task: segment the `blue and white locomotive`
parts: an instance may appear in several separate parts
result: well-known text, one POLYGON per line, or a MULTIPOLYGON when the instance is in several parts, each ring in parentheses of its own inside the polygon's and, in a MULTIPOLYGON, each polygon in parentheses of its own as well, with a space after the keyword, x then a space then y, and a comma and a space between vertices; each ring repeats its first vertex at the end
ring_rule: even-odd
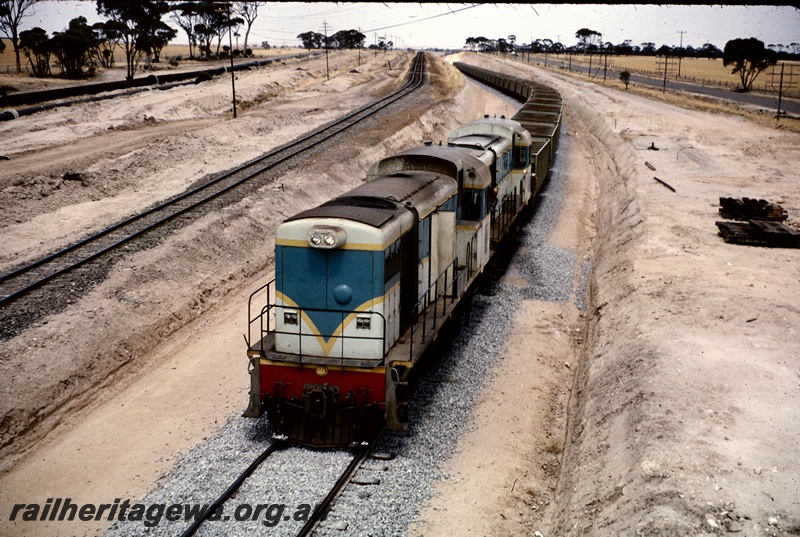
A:
POLYGON ((366 183, 317 207, 292 216, 277 228, 275 243, 275 279, 256 291, 250 298, 248 352, 251 380, 250 402, 244 416, 259 417, 266 412, 273 431, 299 443, 317 446, 339 446, 372 439, 384 426, 395 431, 407 427, 408 378, 482 272, 520 214, 531 205, 540 183, 531 172, 531 136, 516 120, 485 117, 453 130, 446 145, 429 144, 385 158, 370 168, 366 183))

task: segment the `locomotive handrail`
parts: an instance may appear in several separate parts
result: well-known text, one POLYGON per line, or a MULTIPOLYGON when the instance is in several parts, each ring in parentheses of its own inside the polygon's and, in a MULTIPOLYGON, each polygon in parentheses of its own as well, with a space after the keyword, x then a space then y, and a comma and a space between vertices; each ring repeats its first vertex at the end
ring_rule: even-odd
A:
MULTIPOLYGON (((263 325, 263 318, 265 313, 268 313, 271 308, 269 307, 270 303, 271 288, 276 279, 272 279, 251 293, 251 294, 248 300, 248 327, 247 344, 249 348, 252 348, 253 343, 252 332, 252 326, 254 322, 259 321, 261 322, 259 333, 262 347, 264 334, 263 325), (266 288, 267 293, 266 307, 262 307, 258 316, 254 318, 252 315, 252 303, 255 296, 266 288)), ((270 325, 268 316, 267 321, 267 329, 269 330, 270 325)))
POLYGON ((521 210, 521 199, 517 195, 515 188, 513 193, 509 194, 503 198, 501 205, 501 209, 498 217, 493 217, 492 222, 492 232, 491 237, 492 241, 497 242, 504 237, 507 231, 513 223, 521 210))
POLYGON ((467 276, 467 272, 457 270, 458 261, 456 257, 440 274, 437 278, 420 297, 413 307, 413 316, 414 322, 410 329, 409 338, 409 361, 413 361, 414 351, 414 336, 421 327, 420 345, 426 341, 426 336, 428 316, 432 316, 433 330, 436 330, 439 313, 439 305, 442 305, 442 316, 446 313, 447 298, 451 303, 460 298, 459 289, 465 289, 467 285, 459 286, 467 276), (453 279, 448 284, 448 276, 452 269, 453 279), (447 294, 450 287, 451 293, 447 294), (430 298, 433 293, 433 299, 430 298))
POLYGON ((298 354, 302 364, 302 343, 304 337, 323 337, 329 340, 335 339, 342 342, 341 355, 337 358, 345 360, 345 340, 366 340, 381 341, 382 349, 382 355, 386 350, 386 319, 382 313, 371 311, 343 310, 333 310, 321 308, 303 308, 296 306, 277 304, 273 299, 272 287, 275 281, 274 279, 260 287, 251 294, 248 303, 248 347, 265 353, 264 342, 266 337, 271 334, 293 335, 298 337, 298 354), (339 326, 344 325, 344 321, 349 315, 374 316, 380 317, 382 325, 380 336, 369 336, 345 335, 343 329, 341 335, 329 334, 314 334, 302 332, 302 312, 317 312, 340 313, 342 321, 339 326), (277 331, 277 321, 272 315, 272 311, 280 308, 292 310, 298 317, 298 331, 277 331), (257 315, 253 317, 252 304, 254 297, 266 289, 267 299, 257 315), (253 324, 258 322, 258 332, 259 340, 256 344, 253 339, 253 324))

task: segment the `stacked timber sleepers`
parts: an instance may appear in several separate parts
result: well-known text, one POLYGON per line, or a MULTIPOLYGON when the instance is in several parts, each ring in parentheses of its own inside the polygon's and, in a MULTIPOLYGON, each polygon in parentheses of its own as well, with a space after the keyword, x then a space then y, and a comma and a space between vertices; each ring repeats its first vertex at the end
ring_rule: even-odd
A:
POLYGON ((755 219, 775 221, 785 221, 788 217, 788 213, 779 205, 771 203, 763 199, 759 199, 743 198, 739 199, 726 197, 721 197, 719 212, 723 218, 735 220, 746 220, 755 219))
POLYGON ((800 233, 782 223, 789 216, 781 206, 767 202, 766 200, 720 198, 720 214, 724 217, 735 221, 716 221, 719 233, 727 243, 756 246, 790 248, 800 248, 800 233))

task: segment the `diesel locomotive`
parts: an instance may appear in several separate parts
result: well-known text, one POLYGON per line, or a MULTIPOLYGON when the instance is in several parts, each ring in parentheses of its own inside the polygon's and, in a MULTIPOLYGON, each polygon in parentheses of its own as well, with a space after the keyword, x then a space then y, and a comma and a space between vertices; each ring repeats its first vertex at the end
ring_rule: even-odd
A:
POLYGON ((446 144, 427 144, 382 159, 371 167, 363 184, 323 204, 290 217, 277 228, 275 236, 275 278, 253 293, 248 304, 248 355, 251 384, 249 405, 243 415, 256 418, 266 413, 273 432, 300 444, 323 447, 340 446, 372 440, 381 429, 400 430, 408 427, 409 380, 429 348, 459 308, 513 228, 531 210, 554 156, 561 119, 560 96, 548 87, 519 81, 462 64, 456 66, 468 74, 521 98, 528 117, 484 117, 452 130, 446 144))

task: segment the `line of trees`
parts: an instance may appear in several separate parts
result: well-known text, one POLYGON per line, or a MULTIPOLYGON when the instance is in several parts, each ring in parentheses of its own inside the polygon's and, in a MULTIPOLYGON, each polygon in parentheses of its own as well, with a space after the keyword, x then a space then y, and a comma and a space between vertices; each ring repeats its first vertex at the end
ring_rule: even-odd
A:
MULTIPOLYGON (((767 45, 755 38, 730 40, 726 44, 724 51, 710 43, 706 43, 699 50, 692 47, 671 47, 664 45, 657 49, 653 42, 644 42, 639 46, 633 46, 629 39, 618 45, 608 42, 602 42, 602 33, 586 28, 581 28, 575 34, 576 44, 568 47, 548 39, 535 39, 529 44, 515 46, 515 36, 511 35, 507 38, 489 39, 482 37, 468 37, 464 48, 483 52, 514 53, 557 53, 659 56, 710 58, 723 58, 723 66, 733 66, 732 73, 739 75, 743 91, 750 91, 757 76, 764 70, 782 60, 800 60, 800 43, 793 43, 787 47, 780 45, 767 45)), ((627 85, 631 73, 627 73, 628 81, 623 81, 627 85)))
MULTIPOLYGON (((31 13, 40 0, 0 0, 0 35, 10 40, 16 56, 17 72, 22 73, 21 55, 26 58, 35 77, 51 76, 51 60, 55 61, 61 75, 68 78, 80 78, 92 75, 97 67, 111 68, 114 64, 114 52, 119 49, 124 53, 127 79, 132 80, 142 63, 159 62, 162 49, 179 34, 163 20, 168 16, 187 34, 191 59, 197 52, 202 60, 221 56, 220 50, 223 37, 230 32, 239 37, 238 29, 245 24, 244 53, 222 45, 224 55, 251 55, 252 51, 247 46, 250 31, 263 1, 237 1, 229 2, 213 0, 189 1, 171 4, 164 0, 96 0, 97 13, 107 20, 89 26, 85 17, 73 19, 66 30, 49 34, 39 27, 19 32, 22 19, 31 13)), ((6 46, 0 41, 0 54, 6 46)))
POLYGON ((515 45, 511 40, 506 38, 490 39, 482 36, 467 38, 465 47, 473 51, 508 53, 512 52, 525 53, 546 53, 599 54, 657 56, 669 55, 687 57, 721 58, 724 52, 710 42, 697 49, 691 46, 683 47, 671 47, 664 45, 658 48, 651 42, 646 42, 634 46, 630 40, 626 40, 619 44, 614 44, 610 42, 603 42, 599 40, 600 34, 584 29, 575 34, 579 36, 579 42, 574 45, 566 46, 562 43, 548 39, 536 39, 529 43, 515 45))
MULTIPOLYGON (((367 37, 362 33, 353 29, 339 31, 330 36, 326 36, 318 32, 310 31, 304 32, 296 36, 301 40, 303 47, 309 50, 316 49, 354 49, 363 48, 367 37)), ((385 42, 381 41, 385 49, 386 46, 385 42)))
MULTIPOLYGON (((652 42, 644 42, 635 46, 630 39, 617 44, 602 40, 602 33, 583 27, 575 33, 577 43, 569 46, 549 39, 535 39, 531 42, 514 45, 513 37, 492 39, 484 37, 470 37, 466 39, 465 48, 476 51, 507 53, 511 52, 552 53, 566 53, 581 54, 585 53, 623 55, 664 56, 711 58, 722 58, 725 52, 713 44, 707 43, 699 47, 672 47, 665 45, 658 47, 652 42)), ((800 55, 800 43, 792 43, 787 46, 780 44, 769 44, 764 48, 774 51, 779 59, 798 59, 800 55)))

